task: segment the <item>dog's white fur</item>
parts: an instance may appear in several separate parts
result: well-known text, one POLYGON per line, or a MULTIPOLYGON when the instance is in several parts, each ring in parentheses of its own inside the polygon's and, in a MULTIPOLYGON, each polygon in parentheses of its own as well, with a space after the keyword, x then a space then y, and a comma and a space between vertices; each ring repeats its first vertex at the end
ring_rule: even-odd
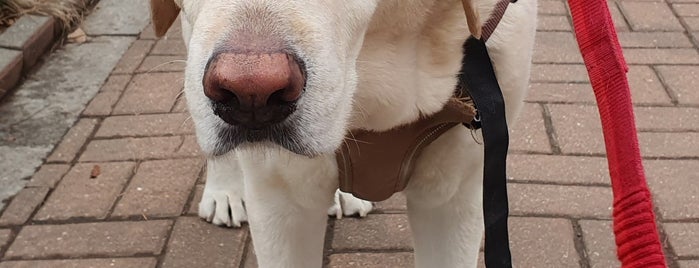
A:
MULTIPOLYGON (((237 226, 248 219, 260 267, 321 267, 326 219, 326 212, 337 215, 359 213, 364 215, 372 208, 369 203, 336 191, 338 184, 334 152, 348 129, 386 130, 415 120, 421 115, 437 112, 452 94, 461 62, 462 44, 469 34, 460 0, 365 0, 359 1, 325 0, 284 1, 274 0, 175 0, 183 9, 183 32, 189 52, 185 83, 185 91, 201 147, 209 156, 207 181, 200 207, 200 216, 216 224, 237 226), (281 36, 308 65, 309 71, 306 91, 299 102, 299 108, 292 116, 300 128, 297 139, 314 157, 297 155, 270 143, 245 144, 222 156, 214 156, 215 149, 221 142, 216 134, 223 122, 213 114, 202 88, 202 79, 205 67, 217 44, 225 41, 227 34, 241 28, 281 36)), ((482 234, 482 146, 476 143, 467 129, 455 126, 422 152, 406 192, 409 218, 415 242, 415 262, 417 267, 475 267, 482 234)), ((536 0, 521 0, 509 7, 499 26, 487 44, 506 102, 508 120, 511 124, 521 107, 529 77, 537 14, 536 0)), ((472 0, 484 21, 489 16, 497 0, 472 0)))

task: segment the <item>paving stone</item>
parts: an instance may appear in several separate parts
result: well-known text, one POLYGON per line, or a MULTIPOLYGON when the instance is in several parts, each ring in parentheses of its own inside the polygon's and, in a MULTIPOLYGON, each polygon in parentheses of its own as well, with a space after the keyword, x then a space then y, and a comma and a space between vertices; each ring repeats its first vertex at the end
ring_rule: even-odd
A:
POLYGON ((29 219, 36 208, 40 206, 44 200, 50 188, 43 187, 41 188, 26 188, 20 191, 13 199, 9 206, 5 210, 0 218, 0 226, 22 225, 29 219))
POLYGON ((579 222, 582 229, 584 242, 588 258, 589 258, 591 267, 621 267, 621 263, 617 260, 616 252, 617 248, 615 243, 613 230, 611 221, 592 221, 584 220, 579 222))
POLYGON ((551 152, 551 147, 547 135, 542 109, 538 104, 525 104, 523 110, 519 116, 519 120, 514 123, 510 130, 510 151, 541 152, 547 153, 551 152))
POLYGON ((113 108, 121 96, 121 92, 106 91, 108 92, 99 92, 88 105, 83 112, 83 116, 106 116, 111 114, 113 108))
POLYGON ((186 103, 186 98, 182 97, 182 95, 181 94, 179 98, 178 96, 176 103, 171 112, 177 113, 181 113, 188 112, 187 101, 186 103))
POLYGON ((612 2, 608 2, 609 4, 609 9, 617 32, 621 32, 630 31, 630 28, 626 21, 626 19, 616 4, 616 3, 612 2))
POLYGON ((170 137, 127 138, 108 140, 94 140, 89 143, 85 151, 80 158, 80 162, 95 162, 116 161, 135 160, 165 158, 173 156, 182 143, 182 137, 176 136, 170 137))
POLYGON ((557 140, 563 153, 588 154, 604 154, 605 150, 601 124, 597 108, 593 106, 575 105, 549 105, 553 126, 555 130, 557 140))
POLYGON ((636 31, 684 31, 684 29, 667 4, 663 2, 644 2, 624 1, 619 3, 630 24, 631 28, 636 31))
POLYGON ((664 228, 671 244, 676 254, 681 257, 699 257, 699 223, 663 223, 664 228))
POLYGON ((356 253, 334 254, 329 257, 330 261, 327 267, 336 268, 365 268, 363 267, 372 268, 397 267, 414 267, 413 253, 403 252, 401 253, 356 253))
POLYGON ((189 134, 194 134, 193 123, 189 115, 184 113, 178 114, 158 114, 146 115, 124 116, 115 116, 106 118, 101 125, 95 136, 99 138, 122 137, 157 136, 189 134))
POLYGON ((175 102, 177 97, 183 89, 183 75, 180 73, 150 73, 136 75, 115 108, 113 114, 131 114, 154 113, 165 113, 170 112, 175 102))
POLYGON ((181 38, 171 38, 167 39, 160 39, 156 44, 151 53, 151 55, 170 55, 185 56, 187 51, 184 42, 181 38))
POLYGON ((592 103, 596 100, 591 85, 586 83, 585 84, 579 83, 531 83, 526 99, 528 102, 552 102, 575 103, 592 103))
POLYGON ((510 219, 509 227, 513 261, 515 267, 579 267, 579 257, 575 248, 573 239, 574 235, 572 225, 569 220, 563 219, 535 218, 524 218, 514 217, 510 219))
POLYGON ((572 31, 572 27, 570 22, 567 16, 538 16, 538 24, 537 29, 547 31, 572 31))
MULTIPOLYGON (((26 147, 22 146, 16 147, 0 146, 0 200, 5 200, 13 196, 26 186, 27 180, 35 172, 37 167, 41 165, 45 156, 47 155, 51 148, 47 147, 26 147)), ((0 201, 0 210, 4 207, 5 203, 0 201)))
POLYGON ((223 267, 239 267, 245 251, 245 244, 248 236, 248 232, 247 228, 240 229, 224 228, 218 227, 197 218, 191 217, 182 217, 177 220, 167 248, 167 252, 162 265, 163 268, 170 268, 181 267, 185 268, 194 267, 207 267, 212 268, 223 267))
MULTIPOLYGON (((182 38, 181 17, 178 17, 169 30, 161 39, 182 38)), ((155 36, 154 32, 154 28, 152 24, 150 24, 141 32, 140 37, 140 39, 158 39, 155 36)))
POLYGON ((97 123, 99 121, 95 119, 82 119, 77 122, 75 126, 70 129, 61 142, 52 153, 47 160, 50 162, 62 162, 64 163, 72 161, 77 155, 84 144, 92 134, 97 123))
POLYGON ((140 167, 114 210, 113 217, 121 217, 138 215, 155 216, 177 216, 182 214, 184 207, 197 180, 203 166, 203 162, 198 159, 182 159, 178 160, 149 161, 141 163, 140 167))
POLYGON ((23 57, 22 52, 8 49, 0 48, 0 97, 4 96, 8 92, 15 87, 15 86, 19 81, 22 73, 23 63, 23 57))
POLYGON ((699 17, 684 17, 683 19, 687 26, 689 31, 699 31, 699 17))
POLYGON ((405 194, 401 193, 396 193, 388 199, 384 201, 380 202, 374 204, 374 212, 385 213, 405 213, 407 209, 407 202, 405 194))
POLYGON ((123 92, 126 88, 130 81, 131 81, 132 77, 131 75, 120 75, 116 74, 114 75, 110 75, 106 82, 101 86, 100 92, 123 92))
POLYGON ((244 259, 244 263, 242 267, 243 268, 259 268, 259 266, 257 262, 257 258, 252 243, 248 243, 248 249, 244 259))
POLYGON ((150 21, 150 9, 147 1, 133 0, 109 0, 105 1, 100 1, 83 23, 82 27, 88 35, 138 35, 150 21))
POLYGON ((86 259, 64 260, 50 260, 28 261, 8 261, 0 263, 0 268, 91 268, 108 267, 131 268, 155 268, 157 264, 157 259, 153 258, 114 258, 112 259, 86 259))
POLYGON ((636 107, 635 109, 636 122, 637 128, 641 131, 669 131, 673 132, 686 131, 699 131, 699 108, 683 107, 636 107))
POLYGON ((179 149, 175 154, 176 156, 181 157, 202 157, 202 152, 201 152, 199 144, 197 142, 196 136, 193 135, 189 135, 184 137, 184 141, 182 145, 179 149))
POLYGON ((533 62, 538 63, 582 63, 583 60, 573 34, 569 32, 537 32, 536 37, 536 44, 534 50, 533 62))
POLYGON ((699 63, 699 53, 694 49, 672 48, 628 48, 623 51, 627 63, 632 64, 695 64, 699 63))
POLYGON ((510 205, 510 210, 513 215, 537 215, 550 216, 548 215, 592 218, 606 219, 611 217, 612 205, 612 192, 610 188, 604 187, 576 186, 545 185, 535 184, 530 184, 510 183, 508 186, 510 205))
POLYGON ((632 100, 634 104, 648 104, 667 105, 671 105, 672 103, 671 99, 655 72, 649 66, 630 66, 627 76, 631 92, 632 100))
POLYGON ((195 187, 194 194, 191 200, 190 201, 189 208, 187 212, 187 215, 198 215, 198 209, 200 200, 201 201, 203 194, 204 185, 196 185, 195 187))
POLYGON ((696 157, 699 150, 699 132, 686 132, 682 133, 639 133, 639 142, 641 146, 641 153, 643 157, 670 157, 679 158, 696 157))
POLYGON ((699 204, 699 184, 696 183, 698 177, 697 168, 699 161, 695 160, 646 160, 644 163, 647 176, 647 182, 653 194, 654 202, 662 219, 667 220, 699 219, 699 211, 696 204, 699 204))
POLYGON ((151 50, 155 42, 148 40, 136 40, 130 47, 122 57, 117 65, 112 72, 115 74, 129 74, 135 72, 138 67, 140 66, 144 59, 151 50))
POLYGON ((679 16, 699 16, 699 4, 693 3, 682 3, 678 4, 673 4, 672 6, 673 8, 679 16))
POLYGON ((5 30, 0 36, 0 47, 9 48, 23 52, 23 68, 26 73, 30 68, 35 65, 37 61, 54 43, 55 33, 54 35, 55 19, 45 16, 27 15, 23 15, 10 27, 5 30))
POLYGON ((7 245, 9 241, 11 234, 11 230, 7 229, 0 229, 0 250, 4 249, 7 245))
POLYGON ((106 218, 110 210, 124 188, 136 167, 135 163, 129 162, 122 162, 118 163, 110 163, 76 164, 60 183, 34 218, 39 221, 54 220, 65 220, 73 218, 91 218, 102 219, 106 218), (92 177, 94 168, 99 168, 100 171, 97 177, 92 177))
POLYGON ((166 219, 140 222, 111 222, 58 225, 41 225, 25 226, 19 233, 14 242, 6 252, 5 257, 12 259, 18 258, 29 259, 44 258, 60 256, 72 258, 102 255, 113 257, 126 257, 138 254, 146 254, 157 255, 161 253, 172 223, 166 219))
POLYGON ((510 180, 517 181, 570 184, 582 184, 609 185, 610 181, 608 167, 606 158, 600 157, 567 156, 555 155, 538 155, 510 154, 508 157, 508 175, 510 180))
POLYGON ((543 1, 539 1, 538 8, 538 13, 541 14, 552 14, 563 15, 567 14, 567 9, 564 3, 565 2, 560 1, 550 0, 541 0, 543 1))
POLYGON ((657 69, 660 75, 668 86, 675 94, 680 104, 699 104, 699 91, 695 90, 699 87, 699 80, 694 78, 699 77, 699 66, 658 66, 657 69))
POLYGON ((589 80, 585 66, 580 64, 533 64, 532 68, 531 81, 534 82, 555 82, 578 83, 587 83, 589 80))
POLYGON ((679 267, 680 268, 699 268, 699 260, 688 260, 684 261, 678 261, 679 267))
POLYGON ((30 181, 27 184, 28 187, 47 187, 53 189, 60 179, 67 173, 70 168, 70 165, 60 164, 43 164, 40 168, 32 177, 30 181))
POLYGON ((406 214, 371 214, 367 217, 362 219, 350 218, 345 218, 335 221, 334 232, 334 237, 332 243, 332 248, 337 251, 358 249, 369 250, 412 250, 412 237, 406 214))
MULTIPOLYGON (((178 56, 150 56, 146 57, 141 65, 138 69, 138 72, 144 73, 157 72, 183 72, 185 68, 186 64, 186 56, 182 55, 178 56)), ((179 79, 182 80, 182 78, 179 79)))
POLYGON ((667 48, 692 48, 693 46, 691 42, 686 35, 680 32, 619 32, 618 36, 621 43, 624 48, 660 48, 658 47, 667 48))

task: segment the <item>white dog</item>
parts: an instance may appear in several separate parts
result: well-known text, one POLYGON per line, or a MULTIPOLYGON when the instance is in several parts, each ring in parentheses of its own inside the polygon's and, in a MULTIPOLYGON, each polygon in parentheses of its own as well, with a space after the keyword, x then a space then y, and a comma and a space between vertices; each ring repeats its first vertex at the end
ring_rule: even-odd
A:
MULTIPOLYGON (((470 33, 460 0, 152 0, 157 31, 161 33, 170 25, 181 8, 183 35, 188 48, 185 88, 189 109, 194 121, 199 144, 208 157, 208 175, 199 215, 215 224, 237 226, 248 220, 260 267, 321 267, 327 209, 332 214, 367 214, 372 204, 335 191, 339 186, 335 153, 350 129, 385 131, 439 111, 453 94, 462 60, 462 45, 470 33)), ((423 151, 418 160, 406 191, 409 219, 414 238, 415 262, 417 267, 476 267, 483 228, 482 203, 482 183, 483 149, 464 126, 457 126, 448 131, 423 151)), ((522 104, 528 84, 536 24, 536 0, 520 0, 510 6, 487 44, 506 103, 508 122, 512 123, 522 104)), ((497 0, 471 0, 482 22, 489 17, 497 0)))

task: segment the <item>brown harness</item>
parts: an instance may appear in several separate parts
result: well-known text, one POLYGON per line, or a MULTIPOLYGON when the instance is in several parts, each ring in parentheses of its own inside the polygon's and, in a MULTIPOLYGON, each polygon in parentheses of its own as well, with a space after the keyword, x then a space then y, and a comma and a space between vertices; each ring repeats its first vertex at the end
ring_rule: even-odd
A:
MULTIPOLYGON (((441 111, 431 115, 422 117, 415 122, 400 126, 384 132, 375 132, 363 130, 350 131, 343 145, 336 154, 336 158, 339 170, 339 181, 340 189, 362 199, 376 202, 386 200, 397 192, 403 191, 407 186, 417 158, 425 147, 429 145, 448 130, 460 124, 464 124, 472 128, 472 123, 477 113, 473 103, 468 96, 467 90, 459 88, 441 111)), ((475 37, 481 37, 484 42, 490 37, 503 16, 510 1, 506 0, 500 0, 496 5, 489 20, 481 27, 477 24, 478 16, 476 11, 470 4, 470 0, 463 0, 465 12, 467 16, 470 30, 475 37)))

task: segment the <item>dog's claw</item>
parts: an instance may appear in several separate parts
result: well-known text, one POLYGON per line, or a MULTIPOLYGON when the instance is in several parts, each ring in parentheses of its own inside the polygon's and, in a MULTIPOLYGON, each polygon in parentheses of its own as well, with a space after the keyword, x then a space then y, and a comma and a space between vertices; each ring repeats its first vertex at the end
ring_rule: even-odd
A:
POLYGON ((199 204, 199 216, 212 224, 220 226, 235 227, 241 227, 242 223, 247 221, 247 214, 243 204, 243 199, 234 194, 223 191, 207 191, 205 190, 201 201, 199 204))
POLYGON ((341 219, 344 216, 348 216, 357 215, 360 217, 366 217, 373 208, 373 204, 371 202, 360 199, 350 194, 339 191, 341 190, 336 190, 334 199, 334 203, 328 210, 328 215, 336 217, 337 219, 341 219))

